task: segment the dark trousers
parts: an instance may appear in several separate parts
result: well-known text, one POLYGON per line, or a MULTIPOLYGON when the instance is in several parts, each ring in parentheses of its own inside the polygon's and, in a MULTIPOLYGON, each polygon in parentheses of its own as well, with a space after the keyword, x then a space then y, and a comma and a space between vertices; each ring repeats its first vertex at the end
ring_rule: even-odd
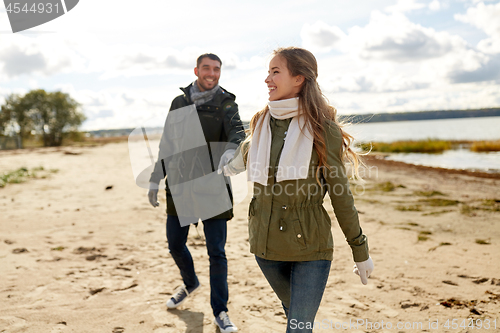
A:
POLYGON ((314 324, 314 320, 321 301, 328 278, 331 265, 331 261, 325 260, 294 262, 267 260, 256 256, 257 262, 268 282, 282 303, 283 308, 287 317, 287 333, 299 333, 313 332, 308 327, 314 324))
MULTIPOLYGON (((210 268, 210 300, 214 316, 216 316, 222 311, 228 311, 227 307, 228 295, 227 272, 227 261, 225 253, 225 246, 227 234, 227 219, 209 219, 203 221, 207 250, 209 256, 210 268)), ((170 252, 180 271, 182 279, 188 290, 194 289, 199 283, 194 267, 193 259, 186 245, 190 225, 181 228, 178 216, 167 215, 166 232, 170 252)))

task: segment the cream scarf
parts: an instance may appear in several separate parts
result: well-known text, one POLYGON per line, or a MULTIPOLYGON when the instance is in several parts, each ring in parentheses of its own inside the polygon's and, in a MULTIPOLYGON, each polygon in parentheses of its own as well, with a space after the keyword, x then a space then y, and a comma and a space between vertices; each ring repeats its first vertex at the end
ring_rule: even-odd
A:
POLYGON ((253 134, 250 145, 247 162, 248 180, 254 182, 267 186, 270 158, 271 144, 272 136, 270 126, 270 115, 276 119, 285 119, 292 118, 286 134, 284 146, 279 161, 277 173, 277 182, 295 179, 306 179, 308 175, 309 167, 313 146, 313 136, 308 127, 305 126, 304 116, 298 117, 299 97, 288 99, 268 102, 269 110, 264 117, 260 119, 253 134))

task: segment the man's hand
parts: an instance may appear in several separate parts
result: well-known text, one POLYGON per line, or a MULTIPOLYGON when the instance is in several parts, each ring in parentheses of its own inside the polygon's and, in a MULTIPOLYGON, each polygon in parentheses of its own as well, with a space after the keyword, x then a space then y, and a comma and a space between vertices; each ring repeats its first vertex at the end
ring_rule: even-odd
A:
POLYGON ((221 157, 218 167, 217 173, 220 174, 223 172, 223 167, 227 165, 232 158, 234 157, 236 150, 234 149, 229 149, 225 151, 221 157))
POLYGON ((365 286, 368 282, 368 278, 374 269, 374 265, 372 259, 369 257, 368 259, 362 262, 355 262, 353 272, 361 277, 361 281, 365 286))
POLYGON ((154 207, 158 207, 159 205, 157 198, 159 186, 158 184, 151 182, 150 182, 148 194, 149 201, 152 206, 154 207))

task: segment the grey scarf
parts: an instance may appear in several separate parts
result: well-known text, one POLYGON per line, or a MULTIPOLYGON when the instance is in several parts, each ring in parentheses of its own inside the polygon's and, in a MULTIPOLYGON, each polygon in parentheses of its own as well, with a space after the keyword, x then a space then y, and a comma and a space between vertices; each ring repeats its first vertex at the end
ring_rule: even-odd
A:
POLYGON ((217 85, 213 88, 210 90, 204 91, 200 91, 199 89, 196 81, 194 81, 190 89, 190 95, 191 99, 195 105, 196 106, 198 106, 210 101, 219 90, 220 89, 219 85, 217 85))

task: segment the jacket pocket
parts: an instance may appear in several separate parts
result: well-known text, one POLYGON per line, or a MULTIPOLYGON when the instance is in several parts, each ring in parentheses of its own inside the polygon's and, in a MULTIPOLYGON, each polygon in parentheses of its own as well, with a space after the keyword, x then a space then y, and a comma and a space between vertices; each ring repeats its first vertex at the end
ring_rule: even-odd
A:
POLYGON ((248 239, 250 247, 250 252, 252 253, 256 253, 257 247, 257 240, 259 231, 258 228, 258 224, 256 223, 256 219, 254 218, 255 214, 255 203, 256 199, 254 196, 251 200, 249 207, 248 220, 248 227, 249 237, 248 239))
POLYGON ((301 249, 306 249, 307 247, 304 233, 303 232, 302 226, 299 220, 295 220, 292 222, 294 231, 294 235, 298 244, 301 249))
POLYGON ((249 217, 255 216, 255 202, 256 198, 254 197, 252 197, 249 207, 249 214, 248 212, 249 217))

